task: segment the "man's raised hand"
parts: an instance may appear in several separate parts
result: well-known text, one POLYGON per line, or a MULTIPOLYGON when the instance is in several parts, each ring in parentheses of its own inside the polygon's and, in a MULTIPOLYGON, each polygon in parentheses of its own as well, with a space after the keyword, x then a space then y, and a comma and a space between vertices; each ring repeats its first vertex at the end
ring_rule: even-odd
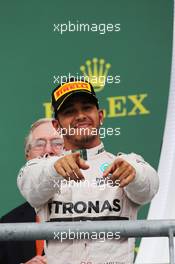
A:
POLYGON ((54 166, 58 174, 62 176, 67 180, 72 180, 77 181, 84 180, 84 177, 81 171, 79 170, 81 169, 85 170, 89 168, 89 164, 88 166, 85 161, 81 158, 80 157, 80 153, 77 152, 72 154, 67 155, 62 158, 61 158, 55 162, 54 166))

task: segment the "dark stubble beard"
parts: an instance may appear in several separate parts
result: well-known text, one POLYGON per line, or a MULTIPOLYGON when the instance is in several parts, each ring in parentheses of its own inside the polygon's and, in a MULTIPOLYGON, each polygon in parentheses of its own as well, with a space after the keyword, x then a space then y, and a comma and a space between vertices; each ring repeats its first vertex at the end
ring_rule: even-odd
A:
POLYGON ((94 135, 89 134, 87 135, 83 135, 80 137, 76 138, 76 135, 75 137, 67 134, 66 136, 65 134, 65 136, 67 140, 68 141, 72 144, 77 147, 77 149, 89 148, 90 144, 97 139, 98 136, 99 138, 99 132, 98 134, 100 126, 100 125, 99 123, 97 127, 96 128, 97 132, 97 136, 96 134, 94 135))
POLYGON ((79 138, 75 138, 69 135, 64 136, 66 137, 68 141, 74 145, 79 149, 81 149, 85 148, 92 142, 96 139, 97 135, 87 135, 87 136, 85 135, 79 138))

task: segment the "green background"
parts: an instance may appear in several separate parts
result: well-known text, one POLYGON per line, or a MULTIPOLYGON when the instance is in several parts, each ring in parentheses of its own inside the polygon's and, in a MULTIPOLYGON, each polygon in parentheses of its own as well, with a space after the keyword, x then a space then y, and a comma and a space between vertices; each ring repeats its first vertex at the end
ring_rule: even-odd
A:
MULTIPOLYGON (((18 171, 25 161, 23 147, 24 138, 33 122, 38 119, 45 116, 44 103, 50 101, 50 95, 55 85, 53 76, 80 73, 80 67, 87 59, 98 58, 103 58, 106 62, 111 64, 108 75, 120 75, 121 84, 107 84, 103 90, 97 93, 102 106, 108 110, 108 104, 107 97, 124 96, 146 93, 147 97, 143 102, 144 106, 149 110, 151 114, 141 115, 106 118, 104 127, 121 127, 121 136, 108 136, 103 140, 107 150, 114 153, 120 152, 135 152, 141 155, 157 169, 158 164, 165 121, 168 96, 170 79, 172 39, 173 11, 173 0, 144 0, 78 1, 68 1, 58 0, 46 1, 36 0, 26 1, 18 0, 5 2, 0 0, 0 83, 1 95, 0 99, 1 117, 0 144, 1 155, 0 164, 1 171, 0 200, 0 216, 21 203, 23 199, 16 187, 16 179, 18 171), (102 34, 95 32, 66 32, 62 35, 54 30, 53 24, 68 23, 68 21, 75 23, 110 23, 115 24, 120 23, 121 30, 117 32, 109 32, 102 34)), ((129 112, 132 108, 132 104, 127 99, 126 106, 129 112)), ((145 209, 140 216, 144 217, 146 213, 145 209)))

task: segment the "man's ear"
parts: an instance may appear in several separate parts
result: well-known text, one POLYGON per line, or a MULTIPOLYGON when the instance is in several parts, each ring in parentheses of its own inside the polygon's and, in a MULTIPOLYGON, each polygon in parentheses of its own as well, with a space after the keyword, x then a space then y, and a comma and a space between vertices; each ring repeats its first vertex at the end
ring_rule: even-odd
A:
POLYGON ((100 125, 103 125, 104 115, 104 113, 102 109, 101 108, 98 112, 99 116, 100 125))
POLYGON ((52 120, 52 124, 55 129, 58 130, 59 127, 60 129, 60 126, 58 120, 54 119, 56 120, 52 120))
POLYGON ((29 150, 27 150, 27 152, 25 154, 25 158, 27 161, 30 160, 29 154, 29 150))

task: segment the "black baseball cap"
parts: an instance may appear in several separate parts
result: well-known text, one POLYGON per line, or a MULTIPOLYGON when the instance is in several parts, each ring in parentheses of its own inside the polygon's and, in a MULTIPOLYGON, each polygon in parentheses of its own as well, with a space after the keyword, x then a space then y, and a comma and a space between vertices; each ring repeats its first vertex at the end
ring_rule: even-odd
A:
POLYGON ((52 95, 52 106, 55 113, 55 118, 57 113, 63 105, 70 97, 71 95, 83 93, 86 94, 91 97, 92 101, 93 100, 99 110, 99 103, 95 93, 93 87, 90 82, 79 80, 71 79, 67 82, 63 83, 59 85, 53 90, 52 95))

